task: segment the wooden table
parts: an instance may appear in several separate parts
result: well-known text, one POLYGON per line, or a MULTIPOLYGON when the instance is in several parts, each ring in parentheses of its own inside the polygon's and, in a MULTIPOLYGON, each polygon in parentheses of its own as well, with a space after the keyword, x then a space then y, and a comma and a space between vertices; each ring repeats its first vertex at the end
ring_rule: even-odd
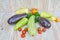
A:
MULTIPOLYGON (((15 31, 13 29, 15 25, 10 25, 7 23, 8 18, 10 18, 13 15, 14 15, 16 10, 20 9, 20 8, 29 8, 30 10, 31 8, 37 8, 41 12, 41 11, 48 11, 48 12, 52 13, 57 16, 60 17, 59 15, 60 15, 59 13, 60 13, 60 0, 0 0, 0 40, 60 40, 60 27, 59 27, 60 23, 57 24, 57 23, 54 22, 54 21, 51 23, 52 24, 52 27, 50 29, 47 29, 47 31, 46 32, 40 35, 38 34, 35 36, 34 37, 30 37, 28 33, 26 34, 26 38, 23 39, 20 37, 21 32, 18 31, 15 31), (59 24, 59 25, 58 24, 59 24)), ((37 26, 38 26, 38 23, 37 26)))

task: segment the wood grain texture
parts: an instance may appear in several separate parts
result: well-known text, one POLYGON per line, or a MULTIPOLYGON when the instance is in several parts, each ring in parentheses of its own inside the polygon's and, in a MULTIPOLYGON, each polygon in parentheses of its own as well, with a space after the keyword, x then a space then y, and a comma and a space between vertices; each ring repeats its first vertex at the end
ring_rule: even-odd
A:
MULTIPOLYGON (((31 9, 31 8, 37 8, 41 12, 41 11, 47 11, 54 14, 57 15, 57 16, 60 15, 59 13, 60 13, 60 9, 59 10, 60 6, 57 5, 60 5, 60 2, 59 2, 60 0, 0 0, 0 40, 60 40, 60 27, 57 25, 57 23, 54 22, 50 23, 52 24, 52 27, 50 29, 47 29, 47 31, 44 33, 43 34, 39 35, 38 34, 36 36, 33 37, 30 37, 28 33, 26 34, 26 38, 23 39, 20 37, 21 32, 18 31, 15 31, 13 29, 15 25, 10 25, 7 23, 7 21, 10 17, 15 14, 15 11, 21 8, 28 8, 31 9), (57 12, 58 12, 58 13, 57 12), (58 14, 58 15, 57 15, 58 14), (57 27, 58 26, 58 27, 57 27)), ((38 27, 39 25, 37 24, 38 27)), ((60 17, 60 16, 59 16, 60 17)), ((60 24, 59 24, 60 25, 60 24)))

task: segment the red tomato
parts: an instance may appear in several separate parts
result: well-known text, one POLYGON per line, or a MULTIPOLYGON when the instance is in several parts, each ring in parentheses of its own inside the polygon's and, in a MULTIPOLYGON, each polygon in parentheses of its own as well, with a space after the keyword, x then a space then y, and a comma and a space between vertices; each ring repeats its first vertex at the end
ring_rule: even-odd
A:
POLYGON ((40 31, 41 31, 41 28, 39 26, 37 30, 40 31))
POLYGON ((28 30, 27 26, 24 30, 27 32, 28 30))
POLYGON ((18 28, 19 31, 23 30, 21 29, 23 28, 18 28))
POLYGON ((42 32, 45 32, 46 30, 46 28, 42 28, 42 32))
POLYGON ((42 31, 38 31, 38 34, 42 34, 42 31))
POLYGON ((21 37, 24 38, 25 36, 25 34, 21 34, 21 37))
POLYGON ((26 31, 24 30, 23 29, 22 34, 26 34, 26 31))
POLYGON ((40 27, 38 27, 37 32, 38 30, 38 34, 42 34, 42 31, 40 27))

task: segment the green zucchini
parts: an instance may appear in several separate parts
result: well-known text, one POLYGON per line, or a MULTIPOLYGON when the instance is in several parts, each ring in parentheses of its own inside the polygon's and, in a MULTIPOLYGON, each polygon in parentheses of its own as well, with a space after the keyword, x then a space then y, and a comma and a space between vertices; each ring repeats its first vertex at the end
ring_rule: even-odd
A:
POLYGON ((17 22, 16 27, 15 25, 14 30, 16 30, 20 27, 22 27, 28 23, 28 19, 26 18, 25 18, 21 19, 21 20, 17 22))
POLYGON ((29 18, 28 23, 28 33, 32 36, 36 35, 36 29, 35 20, 35 16, 33 15, 29 18))

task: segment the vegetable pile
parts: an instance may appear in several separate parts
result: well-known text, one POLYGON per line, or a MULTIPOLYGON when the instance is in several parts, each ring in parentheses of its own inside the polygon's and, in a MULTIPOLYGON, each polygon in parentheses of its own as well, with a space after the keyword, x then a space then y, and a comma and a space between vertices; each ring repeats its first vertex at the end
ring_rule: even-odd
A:
POLYGON ((51 27, 51 25, 50 21, 60 22, 60 19, 58 17, 54 16, 51 14, 47 12, 37 12, 39 11, 35 8, 33 8, 29 11, 30 10, 26 8, 22 8, 16 11, 16 15, 15 15, 8 19, 8 22, 10 25, 15 24, 17 25, 14 27, 15 32, 17 30, 22 31, 22 32, 21 37, 24 38, 26 33, 27 32, 28 32, 30 36, 35 36, 38 31, 38 34, 43 34, 41 33, 47 31, 45 30, 51 27), (36 28, 36 24, 37 22, 43 27, 40 27, 36 28), (26 27, 23 31, 22 28, 22 27, 26 26, 24 25, 28 25, 28 27, 26 27))

